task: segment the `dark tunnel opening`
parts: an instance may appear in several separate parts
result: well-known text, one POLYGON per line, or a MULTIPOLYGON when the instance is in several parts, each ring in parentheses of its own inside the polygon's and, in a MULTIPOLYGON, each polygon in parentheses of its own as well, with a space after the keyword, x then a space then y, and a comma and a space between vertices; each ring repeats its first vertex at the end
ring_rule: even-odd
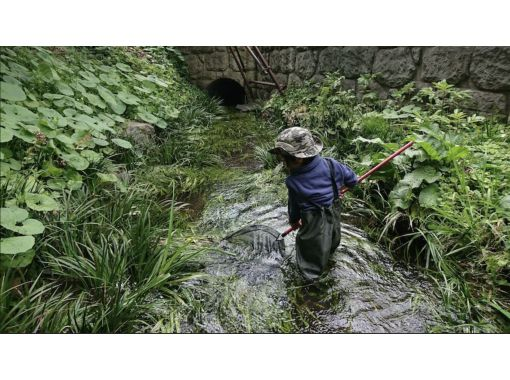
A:
POLYGON ((221 78, 214 81, 207 86, 207 92, 209 96, 219 98, 224 106, 235 106, 239 104, 245 104, 246 100, 246 95, 243 87, 239 83, 234 80, 227 78, 221 78))

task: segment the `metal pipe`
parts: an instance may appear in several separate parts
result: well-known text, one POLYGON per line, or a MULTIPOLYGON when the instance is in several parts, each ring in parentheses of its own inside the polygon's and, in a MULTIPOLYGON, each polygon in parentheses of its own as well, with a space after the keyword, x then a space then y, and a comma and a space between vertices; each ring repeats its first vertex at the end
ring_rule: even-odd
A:
POLYGON ((249 82, 254 84, 258 84, 263 85, 275 87, 278 86, 274 83, 270 82, 258 81, 254 80, 250 80, 249 82))
POLYGON ((258 55, 259 53, 260 59, 261 59, 263 64, 268 68, 268 72, 271 78, 276 85, 276 87, 279 93, 281 94, 283 93, 283 89, 282 88, 278 82, 271 69, 268 63, 263 56, 261 52, 256 45, 254 48, 257 53, 258 55))
MULTIPOLYGON (((251 99, 253 100, 254 99, 249 82, 246 77, 244 70, 244 66, 241 60, 240 54, 238 57, 237 58, 232 47, 228 47, 228 50, 234 59, 243 79, 245 87, 247 89, 251 99)), ((239 55, 239 53, 237 47, 235 47, 236 50, 239 55)))

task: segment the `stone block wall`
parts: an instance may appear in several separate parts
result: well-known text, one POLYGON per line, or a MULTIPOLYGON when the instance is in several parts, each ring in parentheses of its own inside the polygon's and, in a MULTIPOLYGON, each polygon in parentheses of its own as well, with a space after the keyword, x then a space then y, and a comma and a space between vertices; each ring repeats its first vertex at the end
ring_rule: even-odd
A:
MULTIPOLYGON (((461 88, 471 90, 473 98, 471 109, 479 112, 505 115, 508 119, 510 112, 510 47, 367 47, 350 46, 346 47, 280 47, 265 46, 260 48, 281 84, 288 86, 301 84, 304 80, 320 81, 327 72, 338 71, 347 78, 346 85, 356 90, 356 80, 361 74, 378 73, 376 89, 380 96, 386 97, 390 89, 400 87, 411 81, 415 81, 420 88, 443 79, 461 88)), ((181 49, 187 61, 191 78, 198 85, 204 88, 215 79, 227 77, 243 83, 242 78, 233 59, 228 53, 226 47, 186 47, 181 49)), ((268 78, 255 67, 255 63, 244 48, 240 48, 247 71, 248 80, 268 80, 268 78)), ((268 88, 256 88, 255 97, 267 98, 272 90, 268 88)))

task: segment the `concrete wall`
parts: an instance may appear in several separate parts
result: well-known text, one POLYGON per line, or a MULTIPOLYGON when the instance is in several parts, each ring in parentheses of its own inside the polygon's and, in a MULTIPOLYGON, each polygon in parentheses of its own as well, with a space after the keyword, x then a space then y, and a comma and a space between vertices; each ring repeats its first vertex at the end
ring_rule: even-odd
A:
MULTIPOLYGON (((383 97, 387 96, 390 89, 400 87, 413 80, 419 88, 444 79, 460 88, 472 90, 473 100, 471 108, 479 112, 500 114, 510 116, 510 47, 305 47, 276 47, 266 46, 261 49, 281 84, 288 86, 300 84, 305 80, 320 81, 325 73, 338 70, 347 78, 346 85, 356 90, 356 80, 361 74, 372 73, 380 73, 374 89, 383 97)), ((180 47, 185 57, 192 81, 203 88, 216 79, 226 77, 244 83, 234 61, 225 47, 180 47)), ((255 63, 244 48, 240 48, 249 79, 266 81, 269 79, 255 67, 255 63)), ((259 98, 267 98, 271 91, 268 87, 255 90, 255 96, 259 98)))

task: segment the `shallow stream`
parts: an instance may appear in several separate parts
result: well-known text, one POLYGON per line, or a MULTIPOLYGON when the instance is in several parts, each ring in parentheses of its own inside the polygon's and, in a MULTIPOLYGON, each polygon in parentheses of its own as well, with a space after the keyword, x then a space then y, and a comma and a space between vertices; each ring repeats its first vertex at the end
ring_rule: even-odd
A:
POLYGON ((217 243, 219 250, 210 252, 203 257, 202 265, 208 276, 199 286, 190 285, 200 306, 181 331, 208 332, 280 332, 327 333, 347 332, 368 333, 424 333, 440 322, 441 302, 434 294, 433 285, 416 271, 407 269, 394 262, 390 255, 367 238, 363 231, 349 224, 342 224, 342 242, 333 257, 331 270, 325 278, 313 285, 304 284, 297 273, 294 248, 295 232, 286 237, 284 247, 275 245, 271 230, 284 231, 287 227, 287 207, 278 200, 273 190, 260 187, 246 191, 246 183, 255 182, 255 174, 231 184, 218 186, 211 195, 202 215, 200 226, 202 233, 217 243), (269 227, 227 240, 220 239, 248 225, 261 225, 269 227))

